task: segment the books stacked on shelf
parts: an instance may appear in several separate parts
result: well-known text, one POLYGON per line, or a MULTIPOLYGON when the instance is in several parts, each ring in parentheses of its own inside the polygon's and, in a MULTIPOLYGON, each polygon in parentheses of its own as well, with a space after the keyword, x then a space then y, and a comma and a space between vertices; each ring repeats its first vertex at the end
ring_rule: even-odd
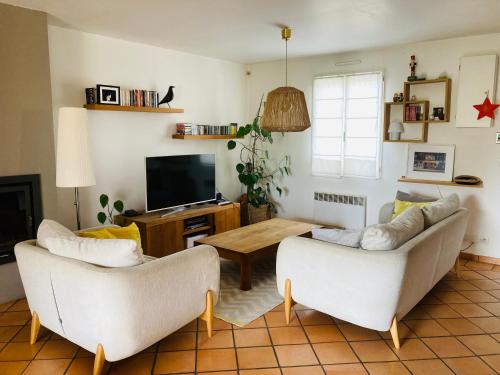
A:
POLYGON ((117 97, 119 92, 119 102, 115 101, 111 103, 98 98, 97 87, 85 88, 86 104, 112 104, 124 106, 131 106, 146 107, 159 108, 159 96, 157 91, 140 90, 136 89, 130 90, 123 90, 116 86, 112 86, 115 92, 117 97))
POLYGON ((149 107, 158 108, 159 97, 157 91, 151 91, 134 89, 132 90, 120 90, 120 100, 122 106, 130 106, 149 107))
POLYGON ((418 121, 423 120, 423 113, 422 108, 420 104, 407 104, 405 110, 405 120, 408 121, 418 121))
POLYGON ((182 135, 237 135, 237 123, 232 123, 229 125, 202 125, 187 123, 176 123, 176 133, 182 135))

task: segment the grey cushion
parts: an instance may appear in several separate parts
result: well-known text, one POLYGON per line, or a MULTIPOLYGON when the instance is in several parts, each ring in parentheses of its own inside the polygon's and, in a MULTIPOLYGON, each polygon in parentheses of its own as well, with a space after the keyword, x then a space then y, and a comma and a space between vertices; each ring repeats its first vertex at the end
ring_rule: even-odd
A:
POLYGON ((392 250, 397 248, 424 230, 424 218, 421 209, 415 206, 409 208, 390 222, 385 224, 379 224, 371 226, 365 229, 361 243, 361 248, 368 250, 392 250))
POLYGON ((437 200, 436 198, 433 198, 421 196, 416 194, 412 194, 401 191, 397 191, 396 198, 397 200, 409 202, 433 202, 437 200))
POLYGON ((313 239, 329 242, 342 245, 356 248, 360 248, 360 243, 363 232, 363 230, 354 230, 332 229, 312 229, 312 235, 313 239))
POLYGON ((440 221, 456 212, 459 208, 460 202, 457 194, 453 194, 449 196, 438 200, 422 208, 422 212, 424 217, 425 227, 429 227, 440 221))

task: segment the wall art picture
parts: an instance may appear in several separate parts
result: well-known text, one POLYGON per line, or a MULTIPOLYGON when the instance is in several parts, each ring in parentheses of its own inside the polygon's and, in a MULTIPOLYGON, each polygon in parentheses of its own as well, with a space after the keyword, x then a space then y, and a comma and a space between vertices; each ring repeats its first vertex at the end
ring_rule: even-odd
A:
POLYGON ((408 155, 406 177, 408 178, 445 181, 452 181, 453 177, 453 170, 455 145, 408 145, 408 155))
POLYGON ((115 105, 120 105, 120 87, 116 86, 104 85, 97 85, 97 100, 98 104, 115 105))

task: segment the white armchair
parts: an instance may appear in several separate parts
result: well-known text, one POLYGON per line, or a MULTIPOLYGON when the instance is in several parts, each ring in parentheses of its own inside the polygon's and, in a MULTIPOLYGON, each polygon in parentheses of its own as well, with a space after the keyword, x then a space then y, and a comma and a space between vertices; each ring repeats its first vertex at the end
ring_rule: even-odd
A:
POLYGON ((289 323, 292 305, 294 301, 327 314, 357 325, 380 331, 390 331, 396 348, 400 348, 397 330, 397 322, 407 314, 456 263, 467 224, 468 213, 467 209, 460 209, 454 214, 430 227, 395 250, 385 251, 371 251, 344 246, 302 237, 290 237, 281 242, 278 250, 276 270, 278 290, 285 300, 285 320, 289 323))
POLYGON ((207 327, 210 337, 212 328, 213 308, 219 292, 220 271, 218 254, 214 247, 203 245, 165 257, 148 261, 141 265, 125 268, 104 268, 80 261, 55 255, 37 246, 35 241, 25 241, 15 246, 16 257, 32 316, 31 344, 36 342, 40 324, 91 352, 96 353, 94 365, 94 375, 100 374, 105 360, 116 361, 134 355, 182 327, 199 316, 207 322, 207 327))

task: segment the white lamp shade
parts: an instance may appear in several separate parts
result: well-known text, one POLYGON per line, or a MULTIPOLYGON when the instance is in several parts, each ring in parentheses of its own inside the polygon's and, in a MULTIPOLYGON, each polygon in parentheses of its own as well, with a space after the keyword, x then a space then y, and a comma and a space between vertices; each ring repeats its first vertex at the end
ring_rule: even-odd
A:
POLYGON ((56 187, 82 187, 95 185, 95 177, 88 143, 87 120, 87 110, 83 108, 63 107, 59 109, 58 127, 57 154, 56 187))
POLYGON ((404 132, 404 128, 402 123, 400 122, 394 121, 392 122, 391 122, 388 129, 388 133, 400 133, 404 132))

